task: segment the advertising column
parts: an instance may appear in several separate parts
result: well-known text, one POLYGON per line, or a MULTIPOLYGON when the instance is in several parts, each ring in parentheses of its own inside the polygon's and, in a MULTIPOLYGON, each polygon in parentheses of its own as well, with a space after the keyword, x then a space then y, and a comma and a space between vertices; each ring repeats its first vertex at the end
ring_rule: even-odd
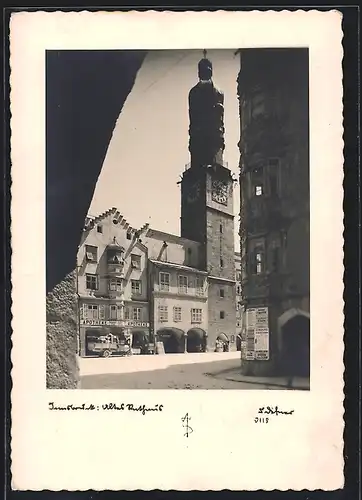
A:
POLYGON ((245 320, 245 339, 241 355, 242 359, 250 361, 255 360, 269 360, 269 324, 268 307, 260 307, 258 308, 250 308, 246 310, 245 320))

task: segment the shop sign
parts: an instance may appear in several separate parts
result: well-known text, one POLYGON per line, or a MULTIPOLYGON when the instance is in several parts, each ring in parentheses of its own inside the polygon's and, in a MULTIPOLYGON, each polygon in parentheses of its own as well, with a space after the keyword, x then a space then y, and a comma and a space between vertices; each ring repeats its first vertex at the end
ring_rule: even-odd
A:
POLYGON ((111 320, 88 319, 81 319, 80 321, 80 325, 91 326, 106 326, 129 327, 141 327, 148 328, 150 323, 144 322, 133 321, 111 320))
POLYGON ((130 321, 126 321, 124 322, 125 326, 132 327, 142 327, 147 328, 149 327, 149 323, 148 322, 130 321))
POLYGON ((85 319, 81 319, 80 321, 80 325, 91 326, 124 326, 124 322, 119 320, 109 320, 85 319))

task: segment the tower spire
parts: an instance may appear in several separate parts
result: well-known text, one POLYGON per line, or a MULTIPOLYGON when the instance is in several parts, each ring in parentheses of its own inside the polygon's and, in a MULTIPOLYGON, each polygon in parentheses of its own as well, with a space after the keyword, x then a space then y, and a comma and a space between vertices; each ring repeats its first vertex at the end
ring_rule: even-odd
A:
POLYGON ((203 58, 206 59, 207 57, 207 50, 205 49, 203 49, 203 58))

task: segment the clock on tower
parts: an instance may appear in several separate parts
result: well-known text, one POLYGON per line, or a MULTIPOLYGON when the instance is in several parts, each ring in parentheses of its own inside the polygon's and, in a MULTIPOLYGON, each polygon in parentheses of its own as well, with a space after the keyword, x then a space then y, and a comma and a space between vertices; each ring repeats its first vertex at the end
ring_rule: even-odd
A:
POLYGON ((212 182, 212 200, 220 204, 227 205, 228 203, 228 186, 227 182, 215 179, 213 179, 212 182))

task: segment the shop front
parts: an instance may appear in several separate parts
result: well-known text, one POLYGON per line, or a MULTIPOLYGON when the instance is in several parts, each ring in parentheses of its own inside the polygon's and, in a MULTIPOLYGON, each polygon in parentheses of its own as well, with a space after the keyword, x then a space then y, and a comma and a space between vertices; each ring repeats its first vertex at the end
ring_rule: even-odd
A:
POLYGON ((80 356, 93 356, 92 346, 99 338, 104 337, 110 334, 117 336, 122 335, 125 329, 122 321, 118 320, 108 320, 86 319, 81 319, 80 322, 79 334, 80 356))
POLYGON ((148 322, 124 321, 125 325, 129 330, 131 334, 132 338, 132 354, 138 355, 139 354, 149 354, 152 350, 150 347, 150 333, 149 328, 150 326, 148 322))

